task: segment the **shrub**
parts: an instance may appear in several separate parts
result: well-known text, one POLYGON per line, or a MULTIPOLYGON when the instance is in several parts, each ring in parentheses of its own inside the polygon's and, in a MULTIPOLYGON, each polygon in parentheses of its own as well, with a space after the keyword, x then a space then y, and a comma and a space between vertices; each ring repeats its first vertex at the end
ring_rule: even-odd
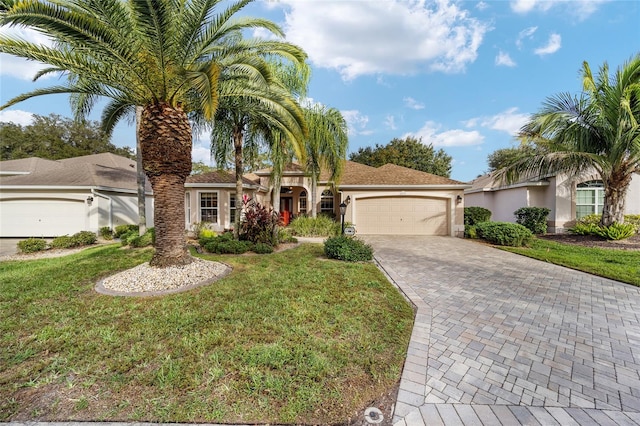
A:
POLYGON ((207 228, 204 228, 200 230, 198 234, 198 238, 212 238, 216 236, 216 232, 212 230, 207 228))
POLYGON ((475 239, 479 238, 478 236, 477 229, 475 225, 465 225, 464 237, 466 238, 475 239))
POLYGON ((128 224, 124 225, 119 225, 115 227, 114 236, 116 238, 121 238, 125 234, 129 234, 133 232, 138 233, 139 229, 138 225, 128 224))
POLYGON ((102 239, 107 240, 111 240, 114 238, 112 229, 110 227, 106 226, 105 227, 101 227, 99 230, 99 234, 102 239))
POLYGON ((340 260, 352 262, 363 261, 370 261, 373 257, 373 251, 372 247, 354 237, 341 235, 339 236, 331 237, 326 240, 324 246, 324 251, 327 257, 340 260))
POLYGON ((636 226, 637 230, 636 232, 640 232, 640 214, 636 214, 638 215, 625 215, 624 218, 625 223, 632 224, 636 226))
POLYGON ((22 240, 18 242, 17 246, 21 253, 31 253, 45 250, 47 248, 47 244, 45 240, 37 238, 27 238, 29 239, 22 240))
POLYGON ((622 224, 618 223, 613 223, 612 225, 605 227, 598 226, 597 233, 596 235, 609 240, 619 240, 631 237, 636 233, 638 228, 634 224, 630 223, 626 223, 622 224))
POLYGON ((586 222, 578 221, 576 225, 568 229, 568 232, 573 234, 580 235, 598 235, 598 231, 600 227, 597 223, 586 222))
POLYGON ((601 221, 601 215, 599 214, 591 214, 581 218, 577 221, 577 225, 579 223, 586 224, 590 224, 599 225, 601 221))
POLYGON ((341 231, 341 225, 333 220, 333 219, 325 215, 320 215, 315 218, 303 216, 296 217, 290 224, 289 227, 292 231, 294 235, 306 237, 327 237, 339 235, 341 231))
POLYGON ((203 247, 210 253, 223 254, 241 254, 247 252, 253 248, 253 244, 248 241, 226 240, 222 240, 217 237, 210 241, 203 247))
POLYGON ((135 248, 144 247, 150 246, 155 244, 155 228, 149 228, 144 235, 140 236, 135 234, 131 234, 130 238, 127 238, 127 241, 130 246, 135 248))
POLYGON ((489 221, 491 217, 491 211, 485 208, 481 207, 464 207, 464 224, 467 225, 476 225, 476 224, 489 221))
POLYGON ((50 242, 50 247, 56 249, 65 249, 72 248, 76 247, 80 245, 78 241, 73 238, 74 237, 67 235, 59 236, 53 239, 51 243, 50 242))
POLYGON ((239 233, 241 239, 255 243, 263 243, 272 245, 277 245, 277 234, 274 233, 275 229, 280 223, 280 219, 279 214, 268 208, 252 201, 252 200, 246 197, 243 201, 244 209, 244 216, 239 233))
POLYGON ((547 217, 550 212, 550 209, 542 207, 522 207, 514 212, 516 219, 516 223, 523 225, 534 234, 545 234, 547 231, 547 217))
POLYGON ((78 244, 76 245, 81 246, 95 244, 97 240, 97 237, 95 233, 88 231, 80 231, 72 236, 72 237, 78 244))
POLYGON ((288 228, 279 228, 278 233, 278 243, 297 243, 298 241, 292 234, 292 230, 288 228))
POLYGON ((267 244, 261 243, 256 243, 254 247, 253 246, 253 251, 258 254, 268 254, 273 253, 274 249, 273 247, 267 244))
POLYGON ((533 235, 530 230, 523 226, 523 225, 505 222, 481 222, 476 225, 478 236, 494 244, 517 247, 529 244, 533 240, 533 235))

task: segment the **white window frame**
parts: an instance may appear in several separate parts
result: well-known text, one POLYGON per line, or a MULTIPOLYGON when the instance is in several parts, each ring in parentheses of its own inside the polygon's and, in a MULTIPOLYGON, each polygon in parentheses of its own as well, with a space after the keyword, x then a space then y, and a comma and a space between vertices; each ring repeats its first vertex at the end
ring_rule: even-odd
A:
POLYGON ((300 192, 299 199, 298 198, 299 204, 299 214, 303 215, 307 214, 308 208, 308 201, 307 203, 308 198, 306 189, 300 192))
POLYGON ((220 215, 220 196, 219 191, 198 191, 198 217, 200 222, 205 222, 215 224, 217 225, 219 223, 220 215), (215 194, 216 200, 216 207, 206 207, 209 209, 215 210, 215 215, 216 221, 209 221, 203 220, 202 209, 203 211, 202 202, 202 194, 215 194))
POLYGON ((604 183, 600 180, 590 180, 577 184, 576 191, 576 220, 586 215, 580 215, 578 211, 578 207, 583 206, 588 206, 593 207, 593 212, 588 214, 602 214, 604 199, 604 183), (580 192, 588 192, 593 191, 593 198, 595 201, 591 203, 579 203, 580 196, 580 192), (602 203, 598 201, 602 199, 602 203))
POLYGON ((185 194, 185 220, 187 229, 188 229, 191 223, 191 198, 190 196, 191 192, 187 191, 185 194))
POLYGON ((326 189, 321 193, 320 202, 320 213, 326 213, 335 214, 335 195, 331 189, 326 189), (331 209, 324 205, 330 201, 331 209))
POLYGON ((229 220, 229 226, 233 228, 235 221, 235 216, 237 213, 237 201, 236 194, 236 192, 229 193, 229 202, 228 206, 229 220), (233 206, 232 203, 232 199, 233 201, 233 206))

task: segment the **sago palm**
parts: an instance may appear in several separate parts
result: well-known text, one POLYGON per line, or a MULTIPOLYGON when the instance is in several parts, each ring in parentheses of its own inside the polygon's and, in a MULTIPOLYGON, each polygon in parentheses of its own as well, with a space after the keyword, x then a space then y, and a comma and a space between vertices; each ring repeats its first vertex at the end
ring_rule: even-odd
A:
POLYGON ((636 55, 622 66, 611 77, 606 62, 600 69, 598 75, 594 77, 588 63, 584 61, 582 70, 583 92, 577 96, 564 93, 548 98, 540 111, 536 113, 522 129, 520 135, 524 140, 532 141, 542 148, 542 153, 523 159, 497 173, 497 177, 511 183, 523 177, 543 177, 562 172, 572 175, 578 175, 589 170, 596 170, 604 183, 604 203, 601 222, 602 226, 608 226, 615 222, 622 223, 624 219, 625 199, 633 174, 640 172, 640 55, 636 55))
MULTIPOLYGON (((187 114, 196 110, 205 117, 212 118, 217 110, 221 79, 251 81, 272 80, 265 57, 281 56, 301 62, 307 58, 301 49, 286 42, 242 39, 242 30, 254 28, 262 28, 278 36, 283 35, 279 27, 266 19, 233 16, 252 0, 241 0, 230 3, 226 9, 218 11, 222 0, 68 0, 48 1, 4 0, 0 24, 26 26, 50 37, 56 44, 52 47, 42 46, 4 35, 0 36, 0 52, 49 64, 48 68, 36 77, 56 71, 70 76, 66 84, 36 90, 14 98, 0 108, 6 108, 23 100, 46 94, 69 93, 76 95, 76 113, 83 114, 89 111, 98 99, 104 97, 110 99, 102 114, 103 128, 109 132, 121 118, 132 114, 136 106, 143 107, 140 125, 141 146, 144 170, 153 187, 156 236, 156 252, 150 264, 157 266, 166 266, 191 262, 184 242, 184 183, 191 170, 192 129, 187 114)), ((233 89, 241 92, 244 86, 238 83, 233 89)))

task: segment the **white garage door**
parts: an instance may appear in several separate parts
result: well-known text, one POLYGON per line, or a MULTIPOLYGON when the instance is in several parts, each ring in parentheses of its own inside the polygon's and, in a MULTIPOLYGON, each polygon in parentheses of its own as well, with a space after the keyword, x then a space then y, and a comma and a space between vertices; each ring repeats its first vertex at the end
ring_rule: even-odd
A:
POLYGON ((356 229, 359 234, 422 235, 448 235, 449 212, 447 200, 441 199, 418 197, 378 197, 374 198, 357 199, 356 204, 356 229))
POLYGON ((7 200, 0 202, 0 236, 5 237, 51 237, 69 234, 70 235, 85 229, 87 215, 85 203, 81 201, 43 200, 7 200))

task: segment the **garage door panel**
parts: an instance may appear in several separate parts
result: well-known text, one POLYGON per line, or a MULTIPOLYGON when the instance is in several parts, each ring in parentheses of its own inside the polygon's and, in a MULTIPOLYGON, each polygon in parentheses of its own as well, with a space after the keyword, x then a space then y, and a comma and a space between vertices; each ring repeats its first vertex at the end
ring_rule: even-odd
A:
POLYGON ((410 235, 448 235, 449 212, 447 200, 423 197, 376 197, 376 198, 357 199, 356 216, 356 227, 358 233, 365 234, 410 235))
POLYGON ((0 236, 5 237, 50 237, 76 233, 84 228, 87 215, 85 203, 81 201, 51 200, 7 200, 0 203, 0 236))

